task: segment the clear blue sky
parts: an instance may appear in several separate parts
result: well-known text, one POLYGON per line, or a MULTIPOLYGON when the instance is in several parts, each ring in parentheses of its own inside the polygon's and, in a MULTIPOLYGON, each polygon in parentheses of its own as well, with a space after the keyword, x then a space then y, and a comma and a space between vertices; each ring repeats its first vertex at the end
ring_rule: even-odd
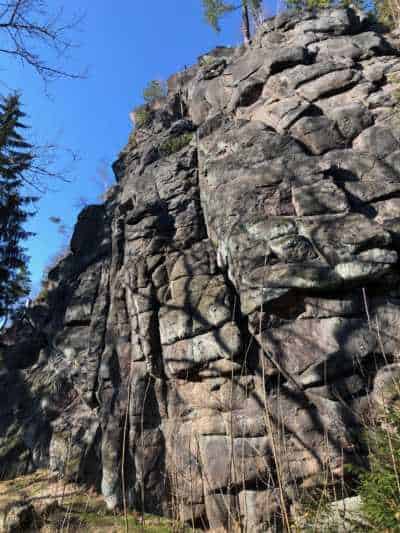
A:
MULTIPOLYGON (((37 234, 27 243, 31 260, 33 291, 39 286, 44 267, 60 249, 65 239, 49 221, 50 216, 60 217, 66 225, 72 227, 79 211, 76 203, 80 196, 96 203, 99 191, 92 179, 104 160, 109 167, 127 141, 131 126, 128 115, 132 108, 141 103, 142 90, 150 79, 163 79, 187 65, 193 64, 198 56, 217 45, 236 45, 241 41, 239 13, 233 13, 225 19, 221 33, 217 34, 205 24, 202 15, 201 0, 155 0, 151 1, 131 0, 47 0, 51 6, 64 5, 66 18, 83 9, 87 13, 79 32, 72 35, 81 45, 72 52, 66 67, 79 70, 88 67, 88 78, 83 80, 63 80, 51 83, 49 87, 50 97, 46 96, 43 83, 31 68, 23 68, 16 62, 0 56, 0 76, 3 94, 10 90, 20 90, 32 137, 38 143, 55 143, 79 153, 80 159, 69 169, 72 182, 68 184, 55 181, 49 184, 53 190, 46 193, 37 205, 38 213, 28 227, 37 234)), ((60 171, 67 166, 67 159, 61 153, 56 166, 60 171)))

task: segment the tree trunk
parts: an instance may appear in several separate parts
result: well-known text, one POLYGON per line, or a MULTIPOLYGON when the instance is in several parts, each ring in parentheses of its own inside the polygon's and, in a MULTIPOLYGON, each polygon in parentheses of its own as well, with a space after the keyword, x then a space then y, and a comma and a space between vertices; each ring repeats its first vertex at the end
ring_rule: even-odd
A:
POLYGON ((264 21, 263 12, 262 6, 261 5, 258 7, 253 7, 252 12, 252 17, 254 24, 255 30, 257 30, 263 22, 264 21))
POLYGON ((250 22, 249 11, 247 1, 243 1, 242 6, 242 29, 244 44, 247 46, 250 42, 250 22))

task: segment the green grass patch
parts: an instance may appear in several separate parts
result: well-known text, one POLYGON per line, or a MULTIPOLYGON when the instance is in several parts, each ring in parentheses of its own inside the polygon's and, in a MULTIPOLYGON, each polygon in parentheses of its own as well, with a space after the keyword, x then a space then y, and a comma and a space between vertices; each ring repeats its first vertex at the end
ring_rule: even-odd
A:
MULTIPOLYGON (((68 519, 73 525, 75 530, 86 531, 92 533, 99 531, 121 533, 126 532, 126 522, 130 531, 141 531, 147 533, 175 533, 188 531, 188 529, 182 527, 167 519, 150 515, 145 515, 143 521, 137 513, 128 512, 127 519, 121 514, 114 514, 105 510, 92 510, 89 506, 87 510, 78 511, 74 509, 70 510, 68 519)), ((53 519, 52 523, 55 528, 61 519, 65 521, 65 516, 69 509, 64 509, 64 513, 60 513, 53 519)))
POLYGON ((136 128, 141 128, 146 126, 150 124, 151 120, 152 114, 150 110, 148 110, 146 106, 142 106, 142 107, 137 108, 134 113, 135 113, 135 124, 136 128))
POLYGON ((367 432, 367 440, 370 451, 369 458, 370 466, 369 470, 361 474, 360 491, 362 502, 362 511, 366 518, 377 531, 387 531, 400 532, 400 408, 390 408, 387 412, 382 426, 367 432))
POLYGON ((192 141, 193 137, 193 133, 186 132, 176 137, 171 137, 164 141, 159 148, 161 156, 167 156, 179 151, 186 146, 192 141))

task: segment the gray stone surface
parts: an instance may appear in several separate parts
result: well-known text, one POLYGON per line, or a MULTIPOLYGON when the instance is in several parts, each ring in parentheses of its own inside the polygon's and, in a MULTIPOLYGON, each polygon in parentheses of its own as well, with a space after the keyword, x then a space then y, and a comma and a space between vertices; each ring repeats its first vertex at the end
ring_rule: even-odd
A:
POLYGON ((310 215, 314 215, 345 212, 349 209, 349 205, 345 193, 331 181, 327 180, 322 180, 311 185, 305 185, 301 187, 292 188, 292 194, 293 202, 297 215, 301 216, 310 215))
POLYGON ((364 105, 359 104, 351 104, 331 110, 328 114, 329 118, 335 121, 342 136, 347 139, 351 140, 364 130, 373 124, 373 116, 364 105))
POLYGON ((258 104, 249 111, 248 115, 254 120, 259 120, 264 122, 279 133, 285 133, 290 126, 304 113, 310 108, 310 104, 306 101, 296 96, 280 101, 269 104, 263 103, 258 104))
POLYGON ((297 121, 292 127, 290 131, 294 138, 301 142, 312 154, 319 155, 329 150, 332 150, 343 145, 343 140, 339 132, 335 123, 325 116, 319 116, 315 117, 304 117, 297 121))
POLYGON ((378 371, 375 377, 373 390, 371 399, 375 406, 375 407, 380 414, 384 413, 386 409, 393 407, 398 401, 400 389, 400 367, 399 363, 393 363, 393 364, 385 366, 378 371))
POLYGON ((237 518, 251 531, 279 530, 283 501, 289 510, 296 497, 293 487, 318 489, 326 474, 333 483, 343 480, 344 466, 366 452, 359 442, 359 419, 384 401, 397 401, 390 383, 398 376, 400 309, 398 254, 400 247, 400 122, 396 116, 392 78, 399 70, 399 60, 383 36, 374 31, 365 15, 354 9, 328 8, 322 12, 284 12, 260 25, 251 47, 217 49, 201 57, 199 63, 169 79, 169 94, 163 101, 148 106, 149 120, 135 131, 135 140, 126 146, 113 166, 118 182, 101 205, 86 207, 78 217, 69 252, 50 272, 42 294, 28 311, 30 322, 18 323, 3 335, 0 365, 0 460, 2 475, 10 477, 45 466, 100 489, 110 510, 121 505, 121 452, 124 443, 128 506, 168 515, 174 507, 182 520, 229 530, 237 518), (188 145, 173 151, 180 134, 192 134, 188 145), (282 495, 276 480, 278 467, 282 481, 282 495))

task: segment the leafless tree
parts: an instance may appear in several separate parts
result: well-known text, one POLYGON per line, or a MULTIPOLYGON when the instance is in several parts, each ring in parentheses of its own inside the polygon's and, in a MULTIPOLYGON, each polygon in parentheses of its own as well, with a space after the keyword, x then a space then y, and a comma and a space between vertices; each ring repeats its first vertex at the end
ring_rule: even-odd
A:
POLYGON ((258 6, 252 7, 251 11, 252 15, 252 19, 254 27, 257 30, 263 23, 267 17, 267 14, 262 2, 258 6))
POLYGON ((73 169, 79 161, 80 157, 78 153, 60 144, 55 143, 41 144, 33 138, 27 138, 31 145, 32 164, 29 170, 23 175, 23 181, 37 192, 40 196, 50 190, 55 191, 57 188, 57 182, 70 182, 73 169), (62 167, 59 163, 60 159, 65 162, 62 167))
POLYGON ((34 69, 45 82, 60 78, 81 78, 84 73, 71 72, 63 67, 63 62, 70 49, 76 46, 72 40, 71 35, 81 21, 83 15, 77 15, 67 20, 62 9, 56 10, 50 8, 52 0, 9 0, 0 2, 0 53, 6 54, 20 60, 24 65, 28 65, 34 69))
POLYGON ((95 174, 89 178, 93 186, 90 196, 81 195, 75 200, 74 207, 80 210, 83 209, 92 203, 104 202, 108 190, 115 182, 110 172, 110 164, 105 159, 101 159, 98 163, 95 174))
POLYGON ((107 191, 115 182, 110 172, 111 166, 106 159, 101 159, 98 163, 96 170, 96 174, 92 178, 92 180, 95 185, 95 189, 99 200, 104 200, 104 196, 107 191))

